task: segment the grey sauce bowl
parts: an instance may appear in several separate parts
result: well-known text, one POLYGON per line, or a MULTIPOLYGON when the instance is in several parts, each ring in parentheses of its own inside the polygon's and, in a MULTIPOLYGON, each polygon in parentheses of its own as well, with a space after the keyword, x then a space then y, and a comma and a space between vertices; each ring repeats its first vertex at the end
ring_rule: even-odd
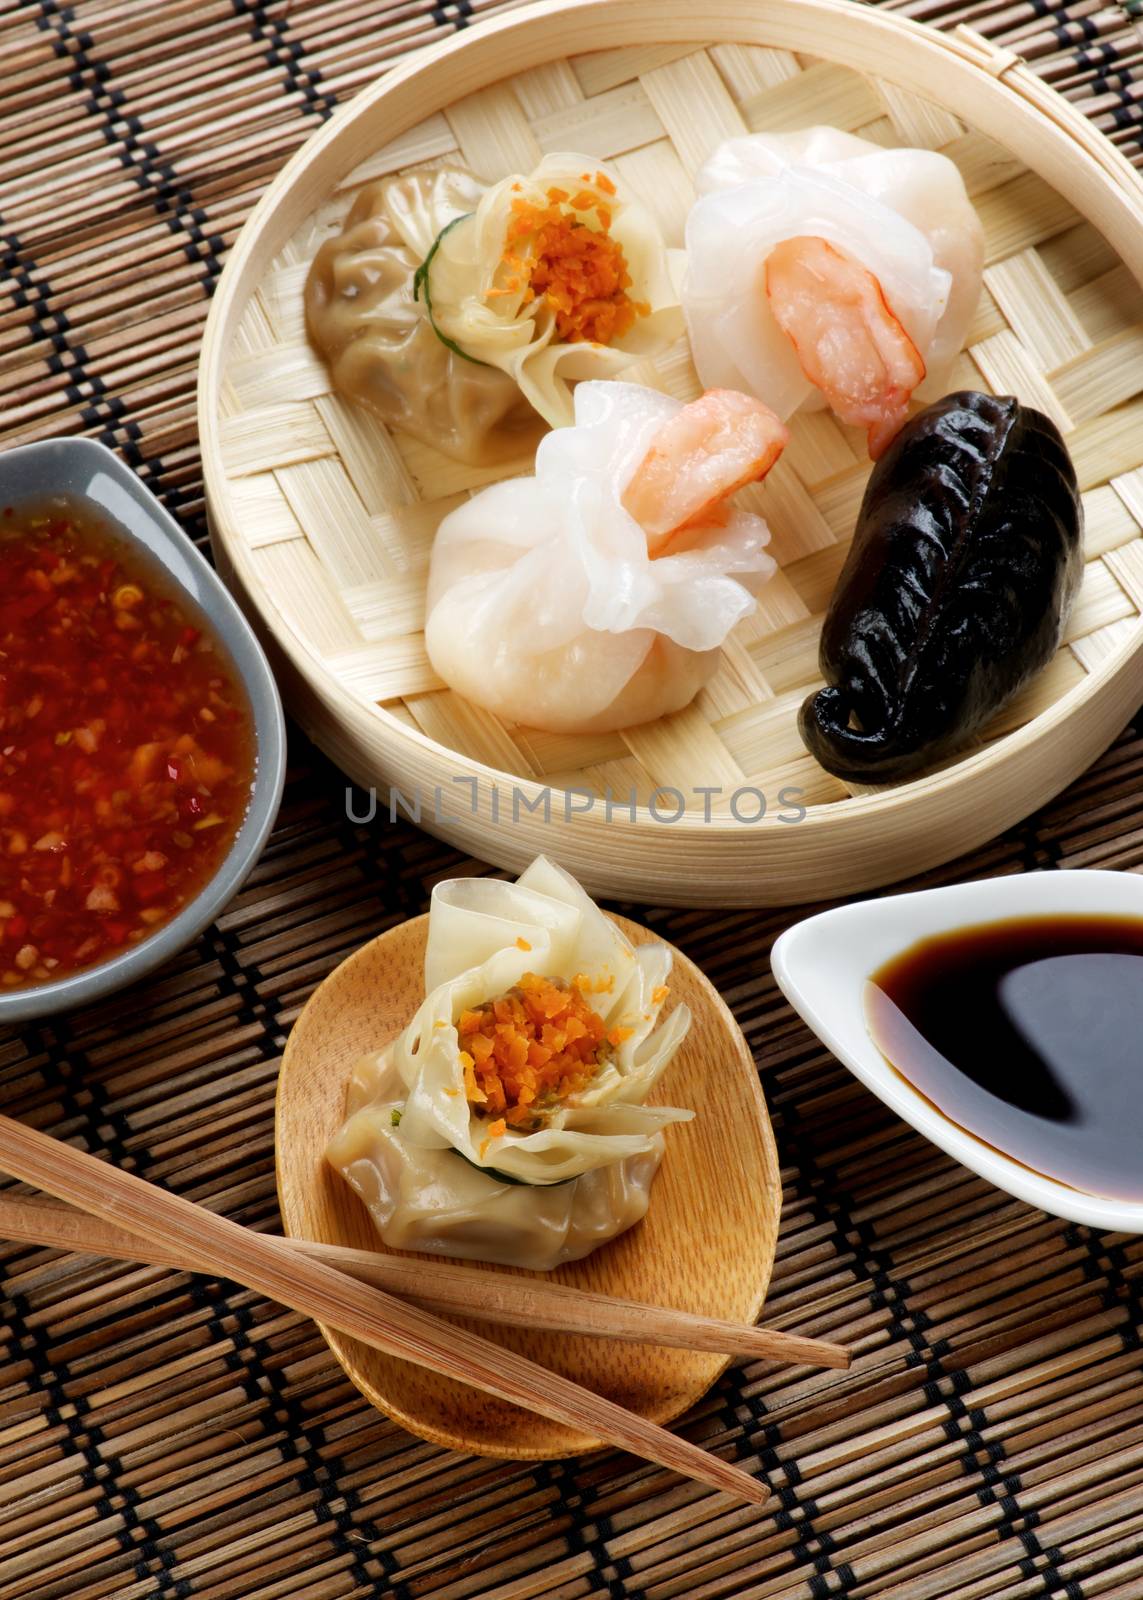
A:
POLYGON ((249 807, 225 857, 199 893, 175 917, 126 951, 75 975, 23 989, 0 990, 0 1024, 37 1019, 97 1000, 136 981, 182 950, 223 910, 241 886, 263 848, 277 814, 285 775, 286 735, 280 699, 269 665, 251 628, 217 575, 168 513, 128 467, 107 447, 81 437, 31 444, 0 453, 0 506, 16 509, 60 495, 101 522, 110 534, 133 548, 140 565, 161 568, 168 584, 201 616, 223 646, 246 693, 253 719, 255 775, 249 807))

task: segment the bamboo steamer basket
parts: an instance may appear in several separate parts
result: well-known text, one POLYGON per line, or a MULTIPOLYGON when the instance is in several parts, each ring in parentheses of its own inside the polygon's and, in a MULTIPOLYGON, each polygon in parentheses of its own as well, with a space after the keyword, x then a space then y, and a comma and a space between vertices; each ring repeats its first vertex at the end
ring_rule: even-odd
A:
MULTIPOLYGON (((513 871, 545 850, 596 893, 692 906, 783 904, 867 890, 943 862, 1013 825, 1075 778, 1115 737, 1143 694, 1143 301, 1127 263, 1143 261, 1143 182, 1113 146, 1011 54, 962 29, 950 36, 841 0, 721 0, 697 13, 689 0, 554 0, 501 17, 402 65, 339 112, 286 166, 242 230, 216 293, 201 353, 199 417, 210 522, 219 563, 263 624, 296 718, 351 778, 443 838, 513 871), (726 646, 717 676, 686 711, 619 734, 572 738, 508 726, 444 688, 428 664, 421 631, 427 554, 439 517, 494 474, 461 466, 383 427, 330 392, 327 370, 306 343, 301 296, 309 261, 368 179, 446 158, 490 179, 533 166, 545 149, 571 149, 611 162, 678 243, 696 167, 725 136, 827 122, 881 142, 940 148, 959 164, 986 228, 987 262, 981 306, 950 385, 1014 393, 1053 416, 1068 440, 1086 500, 1086 575, 1062 648, 1046 670, 960 758, 904 786, 859 789, 828 776, 804 752, 795 729, 798 704, 817 683, 816 640, 869 468, 860 438, 823 413, 794 419, 791 447, 753 503, 770 519, 780 570, 726 646)), ((684 399, 699 390, 684 344, 635 374, 684 399)))

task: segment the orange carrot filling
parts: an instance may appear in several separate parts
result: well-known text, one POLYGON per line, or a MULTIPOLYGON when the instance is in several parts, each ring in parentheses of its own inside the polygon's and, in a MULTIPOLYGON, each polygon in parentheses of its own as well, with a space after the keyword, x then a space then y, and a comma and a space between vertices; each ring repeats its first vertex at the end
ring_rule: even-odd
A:
MULTIPOLYGON (((565 342, 592 342, 607 345, 628 332, 638 316, 649 314, 650 305, 630 299, 631 277, 621 243, 611 235, 612 210, 605 196, 615 195, 615 185, 602 173, 596 173, 593 186, 573 194, 557 187, 548 188, 546 206, 522 198, 514 199, 502 256, 499 286, 489 291, 488 297, 522 293, 522 306, 542 299, 554 313, 558 339, 565 342), (596 227, 585 220, 594 213, 596 227)), ((588 174, 583 174, 584 183, 593 182, 588 174)))
POLYGON ((493 1120, 488 1129, 489 1136, 498 1137, 509 1127, 533 1129, 541 1123, 544 1114, 587 1086, 611 1050, 630 1036, 631 1029, 607 1028, 602 1017, 590 1006, 579 983, 566 984, 528 972, 515 988, 480 1008, 463 1012, 458 1022, 467 1101, 493 1120))

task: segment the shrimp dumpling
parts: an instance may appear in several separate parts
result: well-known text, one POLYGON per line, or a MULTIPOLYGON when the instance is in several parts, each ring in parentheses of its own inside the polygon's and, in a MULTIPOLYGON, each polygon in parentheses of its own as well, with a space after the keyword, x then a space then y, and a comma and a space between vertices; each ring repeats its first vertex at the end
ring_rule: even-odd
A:
POLYGON ((756 608, 751 590, 774 572, 765 520, 728 502, 730 493, 769 472, 785 444, 788 431, 767 406, 740 393, 713 391, 688 404, 636 384, 586 381, 575 390, 575 426, 547 435, 537 450, 534 476, 492 484, 443 519, 433 546, 427 596, 426 645, 432 666, 450 688, 509 721, 558 732, 606 731, 636 724, 684 707, 716 669, 719 648, 737 622, 756 608))
POLYGON ((886 148, 833 128, 817 127, 790 134, 755 134, 720 145, 698 174, 699 195, 687 224, 688 269, 682 297, 696 366, 704 384, 741 388, 767 401, 784 418, 803 406, 828 404, 842 421, 866 429, 870 453, 876 460, 905 421, 911 399, 928 400, 943 394, 951 364, 962 347, 981 290, 983 231, 955 163, 935 151, 886 148))

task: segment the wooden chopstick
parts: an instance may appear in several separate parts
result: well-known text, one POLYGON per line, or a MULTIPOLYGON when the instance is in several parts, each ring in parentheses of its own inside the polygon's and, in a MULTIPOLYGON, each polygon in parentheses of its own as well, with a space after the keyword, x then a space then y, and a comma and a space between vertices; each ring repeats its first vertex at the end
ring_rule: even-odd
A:
POLYGON ((0 1169, 134 1235, 177 1252, 181 1257, 386 1352, 480 1389, 747 1502, 761 1506, 769 1499, 769 1488, 739 1468, 512 1351, 362 1283, 323 1262, 292 1249, 287 1241, 251 1230, 5 1116, 0 1116, 0 1169))
MULTIPOLYGON (((494 1324, 521 1326, 844 1370, 851 1364, 848 1350, 838 1344, 777 1330, 751 1326, 503 1274, 303 1240, 283 1240, 291 1251, 307 1255, 434 1312, 457 1313, 494 1324)), ((21 1241, 80 1253, 185 1270, 197 1270, 197 1262, 159 1241, 149 1241, 64 1205, 36 1197, 0 1196, 0 1239, 21 1241)))

